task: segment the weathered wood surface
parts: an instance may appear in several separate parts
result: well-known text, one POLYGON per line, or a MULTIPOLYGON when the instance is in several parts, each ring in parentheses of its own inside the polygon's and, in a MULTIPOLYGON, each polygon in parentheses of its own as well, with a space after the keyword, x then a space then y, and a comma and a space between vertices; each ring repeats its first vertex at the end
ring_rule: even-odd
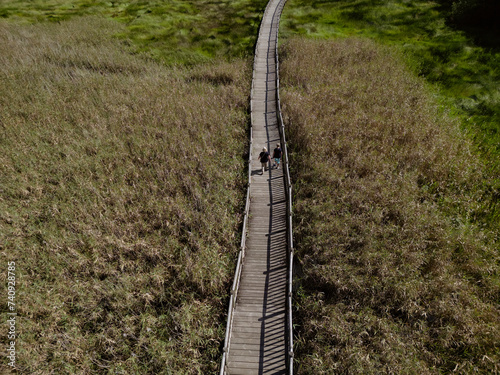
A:
POLYGON ((252 98, 253 155, 250 194, 250 215, 246 245, 246 250, 234 315, 227 360, 227 374, 232 375, 263 374, 286 374, 286 285, 287 277, 286 207, 285 184, 281 169, 269 169, 262 175, 258 156, 264 146, 271 152, 280 141, 276 103, 276 72, 275 52, 279 18, 285 0, 271 0, 262 22, 256 49, 252 98))

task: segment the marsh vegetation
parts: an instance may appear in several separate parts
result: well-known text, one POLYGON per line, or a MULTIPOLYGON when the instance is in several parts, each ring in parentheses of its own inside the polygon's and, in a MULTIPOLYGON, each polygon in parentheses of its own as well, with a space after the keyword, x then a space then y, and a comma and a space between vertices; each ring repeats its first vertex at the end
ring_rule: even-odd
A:
POLYGON ((57 23, 41 23, 29 27, 0 22, 0 108, 0 253, 3 264, 15 259, 18 269, 18 372, 26 374, 72 373, 85 374, 131 373, 150 374, 195 374, 216 372, 224 334, 227 297, 239 241, 240 214, 243 210, 248 117, 248 97, 251 69, 247 60, 219 61, 193 68, 169 68, 130 54, 125 46, 113 36, 125 28, 112 20, 85 17, 57 23))
POLYGON ((288 40, 282 48, 281 75, 283 109, 291 154, 292 178, 295 183, 295 240, 298 264, 296 275, 296 361, 298 374, 323 374, 342 373, 365 374, 391 373, 395 374, 494 373, 499 370, 498 338, 500 334, 498 300, 500 295, 498 231, 489 231, 474 218, 481 213, 482 181, 490 176, 472 150, 472 143, 460 130, 460 123, 441 110, 433 97, 429 95, 422 80, 414 78, 399 55, 366 39, 349 38, 332 41, 313 41, 301 38, 288 40))
POLYGON ((498 27, 492 26, 485 21, 481 27, 460 27, 452 19, 478 8, 483 15, 491 4, 486 6, 484 1, 452 1, 444 0, 436 2, 395 0, 385 1, 342 0, 329 2, 310 0, 289 0, 284 10, 280 31, 283 39, 293 35, 301 35, 308 38, 326 39, 351 36, 365 37, 397 49, 404 57, 404 63, 410 67, 410 73, 425 78, 431 93, 437 97, 444 109, 460 119, 462 130, 468 133, 474 144, 474 149, 487 167, 493 171, 488 179, 480 183, 486 185, 484 190, 490 196, 486 201, 492 205, 483 211, 487 216, 482 219, 484 224, 497 226, 500 219, 499 193, 500 189, 500 94, 500 60, 498 27), (453 8, 453 3, 461 3, 462 9, 453 8))
POLYGON ((27 24, 42 22, 58 22, 80 16, 98 16, 113 20, 125 26, 116 31, 116 36, 128 41, 131 51, 145 55, 157 61, 161 61, 170 65, 191 65, 207 62, 216 57, 220 58, 235 57, 251 57, 262 13, 267 3, 265 0, 251 0, 223 1, 199 0, 194 1, 172 0, 167 2, 162 0, 144 1, 117 0, 113 1, 55 0, 48 2, 44 0, 14 0, 7 2, 0 2, 0 16, 12 22, 27 24))
MULTIPOLYGON (((14 258, 18 264, 19 332, 18 373, 77 373, 204 374, 218 371, 228 297, 240 233, 240 215, 244 205, 251 55, 265 1, 151 1, 15 0, 0 2, 0 257, 3 263, 14 258)), ((449 14, 463 14, 451 5, 422 1, 343 1, 288 0, 281 23, 283 107, 292 153, 297 259, 295 311, 298 374, 362 373, 494 373, 499 371, 499 190, 499 82, 497 38, 450 22, 449 14), (297 33, 309 39, 294 40, 297 33)))

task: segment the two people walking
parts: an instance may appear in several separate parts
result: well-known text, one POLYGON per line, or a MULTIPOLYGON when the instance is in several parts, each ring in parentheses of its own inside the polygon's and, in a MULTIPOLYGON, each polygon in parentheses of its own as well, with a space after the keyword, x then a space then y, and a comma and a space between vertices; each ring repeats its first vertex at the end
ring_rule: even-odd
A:
MULTIPOLYGON (((259 155, 259 159, 261 163, 262 170, 262 174, 267 170, 267 166, 271 159, 269 152, 268 152, 266 147, 264 147, 259 155)), ((279 169, 281 159, 282 155, 282 151, 280 145, 281 144, 277 144, 275 149, 274 149, 272 158, 274 159, 273 167, 276 167, 276 169, 279 169)))

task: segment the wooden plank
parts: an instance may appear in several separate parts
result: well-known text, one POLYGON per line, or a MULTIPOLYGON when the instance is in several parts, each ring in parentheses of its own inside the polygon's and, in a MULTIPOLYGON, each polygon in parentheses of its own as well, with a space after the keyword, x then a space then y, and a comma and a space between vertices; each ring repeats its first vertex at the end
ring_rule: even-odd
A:
MULTIPOLYGON (((256 361, 259 362, 266 362, 266 356, 264 353, 264 351, 257 350, 237 350, 232 355, 232 361, 236 362, 245 363, 252 363, 256 361)), ((270 352, 268 348, 265 353, 270 355, 277 356, 275 355, 283 356, 286 354, 284 348, 281 350, 277 350, 270 352)), ((268 360, 272 358, 271 356, 268 360)))
POLYGON ((286 293, 284 289, 280 290, 251 287, 243 287, 238 293, 238 298, 245 297, 254 297, 257 299, 261 300, 266 297, 269 299, 273 298, 274 299, 285 297, 286 293))
POLYGON ((251 345, 263 345, 267 347, 275 346, 277 342, 278 343, 283 343, 280 339, 284 332, 284 329, 281 329, 267 335, 268 336, 264 336, 260 333, 255 331, 253 332, 238 332, 242 335, 233 337, 231 350, 239 348, 242 345, 248 344, 251 345))
MULTIPOLYGON (((268 296, 272 295, 273 297, 276 296, 285 295, 286 293, 286 289, 282 287, 284 286, 282 285, 274 285, 276 286, 270 285, 265 285, 251 284, 253 285, 249 285, 245 288, 246 290, 244 293, 248 292, 253 294, 256 295, 268 296)), ((244 295, 246 294, 238 293, 239 296, 244 295)))
POLYGON ((252 369, 253 372, 248 372, 251 374, 256 375, 258 370, 259 370, 260 365, 259 360, 260 357, 258 357, 250 362, 244 361, 246 362, 240 361, 228 361, 229 373, 230 375, 234 375, 233 369, 239 369, 237 370, 248 369, 252 369))

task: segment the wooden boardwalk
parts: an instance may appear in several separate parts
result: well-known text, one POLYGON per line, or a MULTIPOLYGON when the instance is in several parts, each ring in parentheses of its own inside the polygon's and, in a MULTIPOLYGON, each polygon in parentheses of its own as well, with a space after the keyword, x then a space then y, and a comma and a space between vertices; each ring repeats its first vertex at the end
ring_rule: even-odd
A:
POLYGON ((282 169, 271 169, 262 174, 258 156, 264 146, 271 152, 280 141, 276 104, 276 68, 275 53, 279 19, 285 0, 271 0, 268 5, 261 24, 255 55, 252 97, 252 119, 253 139, 250 192, 250 210, 245 255, 233 318, 231 335, 229 340, 226 373, 230 375, 263 374, 287 374, 286 302, 287 278, 287 212, 284 180, 282 169))

